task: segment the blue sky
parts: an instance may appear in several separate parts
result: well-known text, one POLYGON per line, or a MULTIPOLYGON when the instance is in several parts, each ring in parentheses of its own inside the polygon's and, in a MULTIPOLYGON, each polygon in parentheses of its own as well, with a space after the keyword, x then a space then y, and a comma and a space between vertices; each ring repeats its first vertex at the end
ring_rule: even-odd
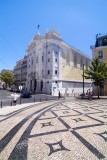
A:
POLYGON ((107 0, 0 0, 0 70, 5 69, 13 69, 17 61, 21 59, 26 54, 26 50, 28 46, 29 41, 33 38, 37 31, 37 25, 40 24, 40 33, 45 35, 46 28, 51 29, 53 23, 57 31, 60 27, 61 35, 62 39, 69 44, 82 51, 91 57, 92 53, 89 46, 95 44, 95 36, 98 32, 103 34, 107 33, 107 0))

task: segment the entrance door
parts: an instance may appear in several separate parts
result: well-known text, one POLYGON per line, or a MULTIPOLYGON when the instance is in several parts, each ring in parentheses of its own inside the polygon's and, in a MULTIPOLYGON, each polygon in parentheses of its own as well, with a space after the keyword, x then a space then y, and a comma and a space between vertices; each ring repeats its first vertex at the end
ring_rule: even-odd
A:
POLYGON ((32 79, 30 82, 30 89, 32 92, 32 79))
POLYGON ((41 91, 42 93, 43 85, 43 80, 41 80, 41 91))
POLYGON ((34 91, 36 91, 37 85, 37 80, 35 78, 34 83, 34 91))

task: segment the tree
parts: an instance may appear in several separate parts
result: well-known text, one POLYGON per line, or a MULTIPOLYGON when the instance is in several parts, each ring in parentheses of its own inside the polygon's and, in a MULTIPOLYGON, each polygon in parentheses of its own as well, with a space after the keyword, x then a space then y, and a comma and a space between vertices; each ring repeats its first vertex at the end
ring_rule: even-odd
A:
POLYGON ((84 77, 87 79, 89 79, 93 80, 94 85, 97 87, 97 91, 98 97, 99 99, 99 92, 100 86, 101 88, 104 84, 104 82, 107 78, 107 65, 105 63, 101 62, 100 62, 98 58, 93 59, 91 62, 91 66, 90 64, 89 68, 84 71, 84 77))
POLYGON ((1 74, 1 77, 0 75, 1 80, 5 82, 7 88, 7 85, 11 86, 9 85, 13 84, 14 80, 14 78, 13 73, 9 71, 5 71, 5 72, 1 74))

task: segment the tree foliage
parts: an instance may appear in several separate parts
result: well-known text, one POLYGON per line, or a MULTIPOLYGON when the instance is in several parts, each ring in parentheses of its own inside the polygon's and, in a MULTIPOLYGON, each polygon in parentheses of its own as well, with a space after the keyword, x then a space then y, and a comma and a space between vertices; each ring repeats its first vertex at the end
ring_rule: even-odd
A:
POLYGON ((8 71, 4 72, 3 72, 0 77, 2 81, 4 81, 7 87, 7 85, 11 86, 9 85, 13 84, 14 80, 14 77, 12 72, 8 71))
POLYGON ((105 63, 101 62, 100 62, 98 58, 93 59, 91 62, 91 66, 90 64, 89 68, 84 71, 84 77, 87 79, 92 79, 95 86, 97 86, 98 99, 99 97, 99 88, 103 86, 104 82, 107 78, 107 65, 105 63))

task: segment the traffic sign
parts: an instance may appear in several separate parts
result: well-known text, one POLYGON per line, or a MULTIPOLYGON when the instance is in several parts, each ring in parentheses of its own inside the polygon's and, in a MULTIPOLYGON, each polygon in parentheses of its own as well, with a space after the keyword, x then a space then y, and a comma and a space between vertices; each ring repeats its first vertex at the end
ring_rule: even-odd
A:
POLYGON ((20 84, 19 88, 20 92, 22 90, 22 86, 20 84))

